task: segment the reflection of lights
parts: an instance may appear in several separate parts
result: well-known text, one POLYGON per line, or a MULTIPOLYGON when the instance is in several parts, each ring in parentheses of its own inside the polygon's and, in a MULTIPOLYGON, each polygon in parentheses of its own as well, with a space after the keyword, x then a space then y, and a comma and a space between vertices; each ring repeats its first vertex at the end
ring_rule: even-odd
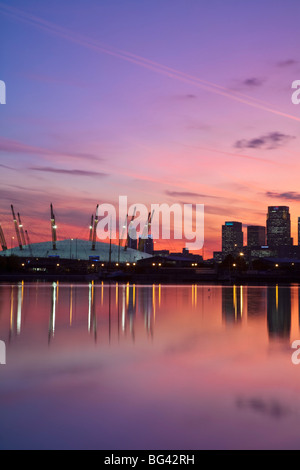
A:
POLYGON ((136 287, 134 283, 133 288, 133 307, 135 307, 136 293, 136 287))
POLYGON ((276 286, 276 309, 278 312, 278 296, 279 298, 278 284, 276 286))
POLYGON ((241 318, 243 314, 243 286, 240 286, 240 302, 241 318))
POLYGON ((90 282, 89 287, 89 302, 88 319, 88 330, 90 333, 91 325, 91 312, 92 296, 92 285, 90 282))
POLYGON ((155 284, 153 284, 152 296, 153 310, 154 320, 155 322, 156 306, 155 290, 155 284))
POLYGON ((119 291, 118 283, 116 283, 116 307, 118 304, 118 289, 119 291))
POLYGON ((126 308, 128 308, 129 304, 129 283, 127 283, 126 288, 126 308))
POLYGON ((17 334, 19 335, 21 331, 21 323, 22 305, 22 292, 23 288, 21 284, 19 284, 18 289, 18 299, 17 316, 17 334))
POLYGON ((236 291, 236 287, 234 284, 233 289, 233 300, 235 315, 235 319, 237 319, 237 304, 236 291))
POLYGON ((102 280, 101 291, 101 305, 103 305, 104 291, 104 283, 102 280))
POLYGON ((161 305, 161 284, 159 284, 159 308, 161 305))
POLYGON ((72 321, 73 307, 73 294, 72 292, 73 286, 71 286, 70 295, 70 326, 72 325, 72 321))
POLYGON ((126 311, 125 302, 125 298, 126 294, 125 289, 125 285, 123 285, 122 300, 122 331, 125 331, 125 315, 126 311))
POLYGON ((14 290, 13 292, 14 286, 12 286, 11 291, 11 307, 10 324, 10 328, 11 332, 13 328, 13 315, 14 299, 14 290))
POLYGON ((52 334, 54 337, 55 329, 55 321, 56 309, 57 291, 58 286, 54 281, 53 286, 52 304, 52 326, 51 324, 52 330, 52 334))

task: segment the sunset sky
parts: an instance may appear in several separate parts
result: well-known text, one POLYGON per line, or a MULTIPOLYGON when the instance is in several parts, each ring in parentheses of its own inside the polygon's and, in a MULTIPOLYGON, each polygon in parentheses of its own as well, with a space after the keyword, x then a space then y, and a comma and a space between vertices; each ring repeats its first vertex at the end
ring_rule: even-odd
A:
MULTIPOLYGON (((10 203, 20 213, 33 242, 50 240, 50 201, 54 204, 60 238, 87 238, 91 215, 97 203, 109 202, 117 205, 119 195, 127 195, 129 203, 194 203, 205 204, 205 257, 210 257, 213 250, 221 250, 221 226, 225 220, 237 220, 244 224, 244 241, 248 224, 265 224, 268 205, 288 205, 291 211, 292 235, 297 244, 297 218, 300 214, 299 157, 300 106, 291 104, 292 82, 300 78, 299 41, 300 0, 254 0, 247 2, 236 0, 55 0, 48 2, 37 0, 0 1, 0 79, 6 82, 8 104, 0 106, 0 221, 10 245, 13 231, 10 203)), ((184 243, 156 243, 155 248, 182 249, 184 243)))

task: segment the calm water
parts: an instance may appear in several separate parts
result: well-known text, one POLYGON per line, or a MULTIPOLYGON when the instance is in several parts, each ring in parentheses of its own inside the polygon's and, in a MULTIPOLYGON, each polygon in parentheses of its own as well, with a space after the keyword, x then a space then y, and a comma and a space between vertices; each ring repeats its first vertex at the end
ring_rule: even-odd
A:
POLYGON ((291 341, 300 339, 299 322, 299 287, 245 287, 101 285, 22 284, 0 286, 0 339, 7 343, 7 365, 0 365, 0 448, 74 448, 125 449, 300 448, 300 367, 291 363, 291 341))

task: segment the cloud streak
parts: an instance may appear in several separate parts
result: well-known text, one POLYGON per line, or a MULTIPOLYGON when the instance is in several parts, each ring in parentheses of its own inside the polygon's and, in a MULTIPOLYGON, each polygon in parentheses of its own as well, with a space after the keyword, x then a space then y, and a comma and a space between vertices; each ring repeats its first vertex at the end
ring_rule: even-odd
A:
POLYGON ((282 199, 293 201, 300 201, 300 193, 294 192, 293 191, 287 192, 274 192, 268 191, 267 193, 266 191, 266 196, 271 198, 282 199))
POLYGON ((300 118, 280 111, 270 107, 271 106, 260 100, 248 96, 242 93, 233 91, 225 87, 172 68, 124 50, 109 47, 91 39, 73 32, 18 9, 11 7, 0 2, 0 8, 2 12, 18 20, 26 23, 67 40, 98 52, 107 54, 137 65, 173 79, 181 81, 241 103, 290 119, 300 122, 300 118))
POLYGON ((29 155, 48 156, 60 158, 65 157, 77 159, 81 159, 83 158, 90 161, 102 161, 104 158, 93 155, 84 153, 73 152, 75 153, 56 150, 52 150, 29 145, 18 141, 13 140, 0 137, 0 152, 12 154, 24 154, 29 155))
POLYGON ((76 176, 98 177, 105 177, 109 176, 107 173, 91 171, 79 170, 74 170, 62 169, 50 167, 30 167, 29 170, 36 171, 52 173, 61 174, 66 174, 76 176))

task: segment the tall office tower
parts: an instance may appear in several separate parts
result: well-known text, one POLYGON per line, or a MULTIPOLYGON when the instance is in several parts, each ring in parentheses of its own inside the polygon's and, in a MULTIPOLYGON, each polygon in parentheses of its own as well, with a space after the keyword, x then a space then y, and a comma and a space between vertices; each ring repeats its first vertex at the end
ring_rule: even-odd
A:
POLYGON ((225 225, 222 226, 222 251, 224 255, 232 254, 236 254, 243 249, 243 240, 242 223, 238 222, 225 222, 225 225))
POLYGON ((289 207, 285 206, 268 206, 267 223, 267 244, 271 247, 286 246, 292 244, 291 233, 291 225, 290 218, 289 207))
POLYGON ((266 231, 264 226, 248 226, 247 229, 247 246, 250 247, 260 247, 265 245, 265 233, 266 231))

